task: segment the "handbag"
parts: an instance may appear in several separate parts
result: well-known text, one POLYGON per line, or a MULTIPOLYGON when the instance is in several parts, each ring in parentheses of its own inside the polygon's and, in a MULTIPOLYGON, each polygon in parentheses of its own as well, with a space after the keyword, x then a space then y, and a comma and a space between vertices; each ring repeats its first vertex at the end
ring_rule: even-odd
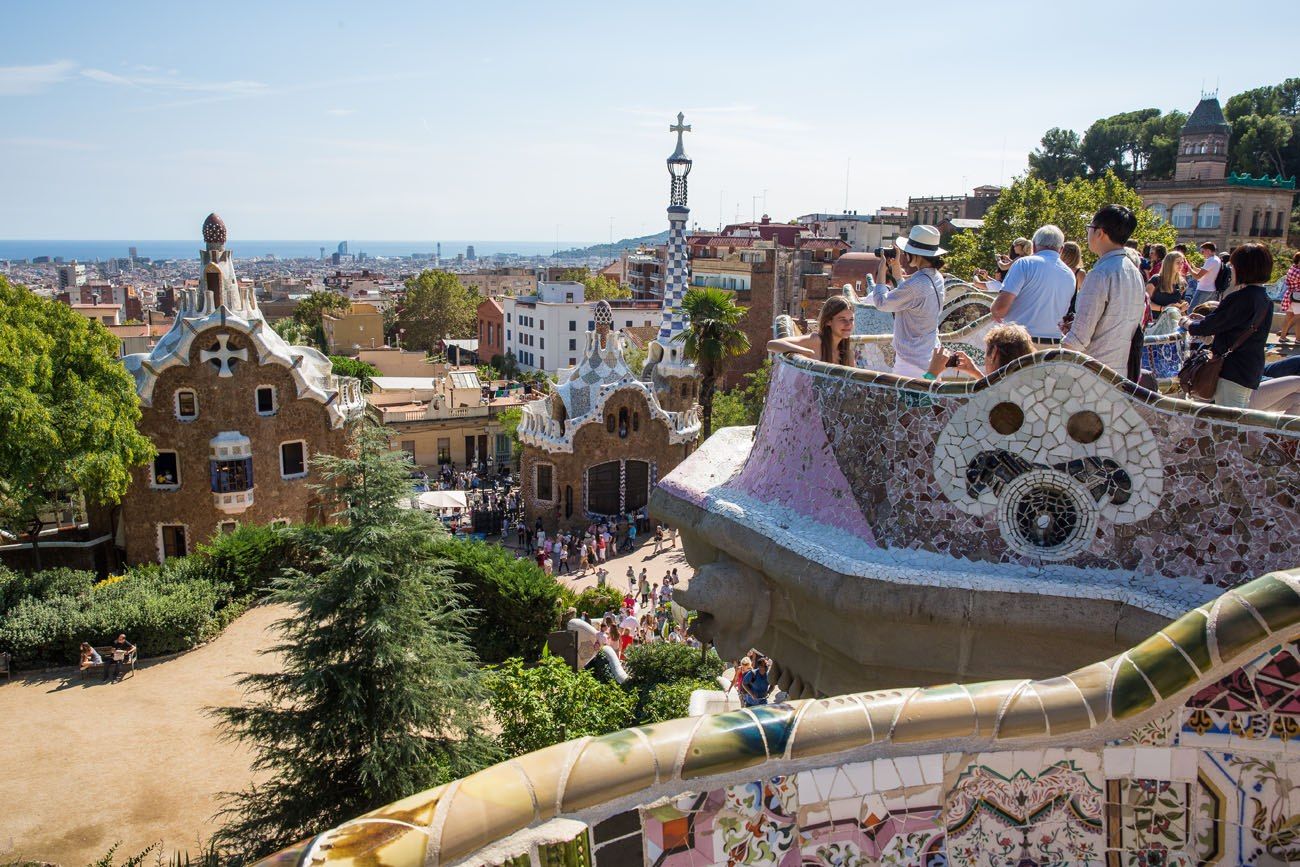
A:
POLYGON ((1190 397, 1198 397, 1208 401, 1213 400, 1224 362, 1229 354, 1235 351, 1262 325, 1265 318, 1271 311, 1271 304, 1265 307, 1250 329, 1243 332, 1223 355, 1217 356, 1208 348, 1202 347, 1189 354, 1178 373, 1178 380, 1181 390, 1190 397))

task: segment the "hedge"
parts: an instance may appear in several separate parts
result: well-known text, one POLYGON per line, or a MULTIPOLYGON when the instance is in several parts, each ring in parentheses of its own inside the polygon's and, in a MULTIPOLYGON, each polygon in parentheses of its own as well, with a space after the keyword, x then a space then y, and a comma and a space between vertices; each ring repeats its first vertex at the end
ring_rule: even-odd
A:
POLYGON ((617 590, 607 584, 605 587, 589 587, 585 589, 578 595, 575 606, 579 615, 585 615, 594 621, 598 621, 608 612, 621 610, 624 596, 617 590))
POLYGON ((557 628, 570 596, 554 578, 546 574, 529 558, 516 559, 509 551, 497 545, 469 540, 446 539, 437 544, 438 553, 448 559, 469 605, 478 611, 470 617, 470 638, 482 663, 495 665, 515 656, 531 663, 539 658, 548 634, 557 628))

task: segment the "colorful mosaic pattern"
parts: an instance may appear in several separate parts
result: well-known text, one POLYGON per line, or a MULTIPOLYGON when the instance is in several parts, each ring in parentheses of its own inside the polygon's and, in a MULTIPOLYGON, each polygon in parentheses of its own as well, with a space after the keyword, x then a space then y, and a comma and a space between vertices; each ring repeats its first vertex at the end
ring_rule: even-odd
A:
POLYGON ((831 523, 819 510, 828 502, 858 514, 841 516, 834 526, 865 525, 853 535, 875 548, 928 550, 955 558, 1032 566, 1058 558, 1078 567, 1233 586, 1250 575, 1291 566, 1292 539, 1300 535, 1300 418, 1186 402, 1146 391, 1077 352, 1051 350, 1023 358, 979 382, 928 382, 789 357, 776 361, 770 394, 797 393, 804 399, 799 412, 766 412, 734 475, 714 472, 705 488, 695 487, 688 460, 663 482, 660 494, 728 516, 743 508, 745 525, 772 537, 759 504, 768 503, 809 520, 802 554, 835 569, 843 550, 816 554, 817 524, 831 523), (1030 533, 1015 534, 1007 516, 1021 511, 1027 526, 1066 522, 1082 528, 1071 543, 1054 550, 1051 532, 1037 551, 1030 533), (832 454, 846 483, 801 469, 782 455, 832 454), (1044 484, 1004 486, 1030 470, 1042 471, 1044 484), (974 484, 993 460, 997 484, 974 484), (771 498, 777 488, 796 496, 771 498), (1065 490, 1053 502, 1052 488, 1065 490))
POLYGON ((883 691, 678 720, 552 746, 385 807, 267 860, 284 865, 350 861, 410 867, 447 865, 492 845, 492 864, 699 865, 1000 864, 1275 864, 1300 860, 1300 752, 1289 738, 1195 731, 1182 715, 1215 706, 1227 713, 1292 717, 1300 681, 1294 640, 1300 619, 1300 574, 1280 573, 1255 580, 1188 614, 1124 654, 1058 678, 883 691), (650 791, 674 793, 651 801, 650 791))

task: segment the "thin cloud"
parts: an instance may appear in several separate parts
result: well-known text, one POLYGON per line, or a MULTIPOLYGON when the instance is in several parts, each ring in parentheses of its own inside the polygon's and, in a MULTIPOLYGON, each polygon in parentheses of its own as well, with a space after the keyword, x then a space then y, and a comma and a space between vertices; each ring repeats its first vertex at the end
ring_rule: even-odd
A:
POLYGON ((66 80, 73 75, 77 67, 75 63, 65 60, 41 65, 0 67, 0 95, 19 95, 39 92, 53 85, 66 80))
POLYGON ((155 92, 184 92, 240 96, 257 95, 265 92, 269 89, 267 84, 258 81, 240 80, 210 82, 190 80, 177 77, 161 77, 150 75, 121 75, 94 68, 84 68, 79 71, 83 77, 100 83, 155 92))

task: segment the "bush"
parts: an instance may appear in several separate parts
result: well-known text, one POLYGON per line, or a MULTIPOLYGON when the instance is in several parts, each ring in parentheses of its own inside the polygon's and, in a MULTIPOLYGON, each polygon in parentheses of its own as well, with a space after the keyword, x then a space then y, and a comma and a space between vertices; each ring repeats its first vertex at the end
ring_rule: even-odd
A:
POLYGON ((636 714, 638 724, 648 724, 685 717, 688 713, 691 692, 698 689, 714 690, 718 688, 716 681, 687 679, 658 684, 650 689, 644 701, 640 705, 636 714))
POLYGON ((528 669, 518 657, 510 659, 487 676, 492 714, 501 728, 500 741, 509 758, 578 737, 604 734, 624 728, 633 722, 635 695, 615 684, 598 682, 588 671, 574 672, 560 658, 547 655, 535 666, 528 669))
POLYGON ((711 681, 725 669, 725 664, 711 647, 704 653, 699 649, 684 644, 661 641, 653 643, 633 646, 625 653, 624 666, 629 675, 629 684, 647 694, 657 685, 686 680, 692 681, 703 680, 711 681))
POLYGON ((598 620, 607 612, 611 610, 621 610, 624 595, 610 585, 604 587, 590 587, 585 589, 578 595, 574 606, 579 615, 585 615, 593 620, 598 620))
POLYGON ((17 663, 28 665, 76 663, 81 640, 99 646, 108 644, 123 631, 145 657, 184 651, 216 635, 229 619, 224 610, 231 600, 231 585, 210 580, 204 573, 206 563, 198 558, 182 558, 170 561, 163 567, 143 567, 95 585, 85 592, 45 597, 27 596, 0 619, 0 646, 12 652, 17 663))
POLYGON ((25 598, 48 599, 63 595, 79 595, 90 590, 98 579, 93 572, 59 568, 54 568, 30 573, 16 572, 0 566, 0 618, 25 598))
POLYGON ((437 553, 451 561, 456 579, 470 606, 479 612, 471 618, 470 638, 481 662, 494 665, 516 656, 530 662, 539 659, 547 636, 556 627, 570 597, 563 587, 528 558, 517 559, 507 550, 499 546, 476 541, 448 539, 437 544, 437 553))
POLYGON ((199 549, 200 557, 206 560, 206 575, 213 580, 230 584, 234 595, 240 597, 252 594, 263 595, 271 583, 286 567, 296 565, 303 557, 292 536, 283 529, 266 525, 243 525, 231 532, 217 535, 199 549))

